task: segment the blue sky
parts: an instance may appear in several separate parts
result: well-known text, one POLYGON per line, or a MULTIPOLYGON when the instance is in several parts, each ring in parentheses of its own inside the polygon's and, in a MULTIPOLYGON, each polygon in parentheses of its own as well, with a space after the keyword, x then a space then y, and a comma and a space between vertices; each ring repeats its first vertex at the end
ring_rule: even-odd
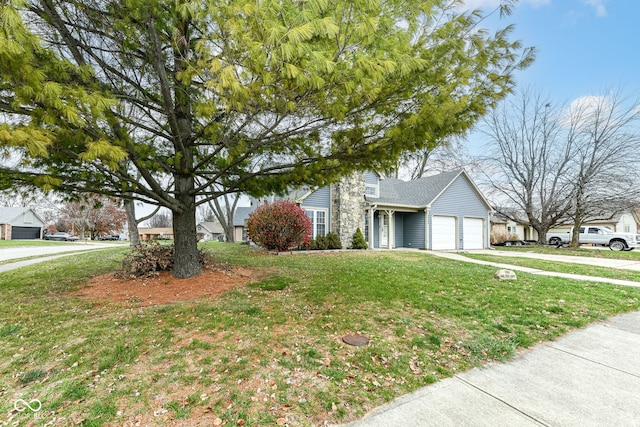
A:
MULTIPOLYGON (((548 96, 550 101, 558 105, 567 105, 579 99, 619 91, 622 98, 640 98, 640 0, 520 0, 513 9, 513 14, 498 21, 493 19, 486 21, 487 28, 495 24, 496 28, 511 24, 516 25, 511 38, 519 40, 526 46, 534 46, 538 52, 535 62, 527 69, 516 73, 517 86, 516 91, 520 88, 530 88, 548 96)), ((479 132, 469 134, 467 147, 472 155, 484 151, 486 140, 479 132)), ((466 0, 467 8, 479 8, 485 11, 495 10, 500 0, 466 0)))
MULTIPOLYGON (((528 69, 517 74, 518 86, 531 86, 549 94, 554 102, 568 102, 583 96, 604 94, 608 90, 619 89, 627 96, 637 95, 640 87, 640 0, 519 0, 512 15, 502 20, 500 24, 511 23, 515 24, 514 38, 522 41, 525 46, 535 46, 537 50, 537 59, 528 69)), ((487 9, 496 7, 498 0, 469 0, 467 5, 487 9)))

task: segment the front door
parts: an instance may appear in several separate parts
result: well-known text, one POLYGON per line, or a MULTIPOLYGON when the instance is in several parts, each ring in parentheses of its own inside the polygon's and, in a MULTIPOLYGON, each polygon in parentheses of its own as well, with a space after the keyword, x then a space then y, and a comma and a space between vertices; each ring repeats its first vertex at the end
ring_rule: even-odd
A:
POLYGON ((380 248, 388 248, 389 240, 389 218, 387 214, 380 212, 380 248))

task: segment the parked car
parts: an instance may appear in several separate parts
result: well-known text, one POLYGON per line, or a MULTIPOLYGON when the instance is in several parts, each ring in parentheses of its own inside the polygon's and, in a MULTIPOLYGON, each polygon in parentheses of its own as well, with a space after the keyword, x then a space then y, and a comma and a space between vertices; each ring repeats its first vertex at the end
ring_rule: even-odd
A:
POLYGON ((120 240, 120 237, 116 235, 107 235, 103 236, 98 236, 97 240, 108 241, 115 241, 120 240))
POLYGON ((43 235, 43 239, 47 240, 62 241, 77 241, 78 237, 72 234, 64 232, 56 232, 58 233, 48 234, 43 235))
MULTIPOLYGON (((629 251, 640 245, 640 235, 625 233, 615 232, 606 227, 598 226, 582 226, 579 231, 579 244, 591 244, 607 246, 612 250, 618 251, 622 250, 629 251)), ((563 233, 547 233, 546 239, 550 245, 561 245, 571 242, 573 227, 569 232, 563 233)))

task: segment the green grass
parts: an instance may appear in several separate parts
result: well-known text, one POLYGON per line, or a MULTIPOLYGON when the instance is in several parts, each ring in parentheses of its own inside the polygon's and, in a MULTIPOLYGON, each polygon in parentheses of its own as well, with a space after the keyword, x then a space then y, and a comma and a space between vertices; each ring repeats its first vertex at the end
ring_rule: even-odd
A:
POLYGON ((127 248, 116 248, 77 256, 4 273, 0 278, 0 386, 0 423, 6 421, 11 425, 45 425, 54 415, 69 425, 123 425, 138 416, 148 416, 141 424, 172 425, 172 420, 194 418, 211 425, 216 417, 233 426, 242 418, 246 426, 275 425, 278 419, 293 416, 302 425, 344 422, 398 396, 480 364, 512 358, 517 350, 553 338, 573 329, 624 312, 640 309, 640 289, 521 274, 517 281, 500 283, 492 278, 495 268, 437 258, 425 252, 363 252, 317 253, 282 257, 267 255, 242 245, 211 243, 204 246, 225 264, 252 269, 261 280, 232 290, 217 299, 175 303, 150 307, 89 301, 72 295, 89 277, 117 269, 127 248), (39 415, 11 412, 15 399, 40 400, 44 406, 39 415), (349 347, 341 342, 341 336, 356 332, 372 339, 368 347, 349 347))
POLYGON ((478 254, 471 254, 467 253, 462 255, 475 259, 492 262, 532 268, 541 270, 565 273, 616 279, 640 282, 640 271, 629 270, 594 266, 586 264, 578 264, 532 259, 514 256, 513 257, 478 254))

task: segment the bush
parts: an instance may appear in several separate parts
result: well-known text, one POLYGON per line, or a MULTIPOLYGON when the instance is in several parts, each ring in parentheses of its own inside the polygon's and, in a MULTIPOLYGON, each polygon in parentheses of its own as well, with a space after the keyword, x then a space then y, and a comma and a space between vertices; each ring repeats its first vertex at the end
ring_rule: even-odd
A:
POLYGON ((328 232, 325 237, 327 244, 327 248, 330 249, 342 249, 342 245, 340 239, 338 235, 332 232, 328 232))
POLYGON ((368 247, 363 234, 360 229, 361 228, 357 228, 357 229, 353 236, 352 241, 352 249, 367 249, 368 247))
POLYGON ((328 248, 328 242, 325 236, 317 236, 315 240, 315 249, 318 250, 327 250, 328 248))
MULTIPOLYGON (((155 241, 150 243, 145 243, 135 248, 123 259, 121 275, 125 277, 136 277, 152 275, 162 271, 172 271, 174 266, 174 245, 161 244, 155 241)), ((209 254, 200 249, 198 251, 200 264, 204 267, 208 266, 212 262, 209 254)))
POLYGON ((302 209, 292 202, 286 201, 280 201, 270 204, 261 206, 249 216, 247 224, 247 232, 248 238, 258 245, 268 250, 284 251, 296 246, 309 243, 311 232, 311 222, 302 209))

